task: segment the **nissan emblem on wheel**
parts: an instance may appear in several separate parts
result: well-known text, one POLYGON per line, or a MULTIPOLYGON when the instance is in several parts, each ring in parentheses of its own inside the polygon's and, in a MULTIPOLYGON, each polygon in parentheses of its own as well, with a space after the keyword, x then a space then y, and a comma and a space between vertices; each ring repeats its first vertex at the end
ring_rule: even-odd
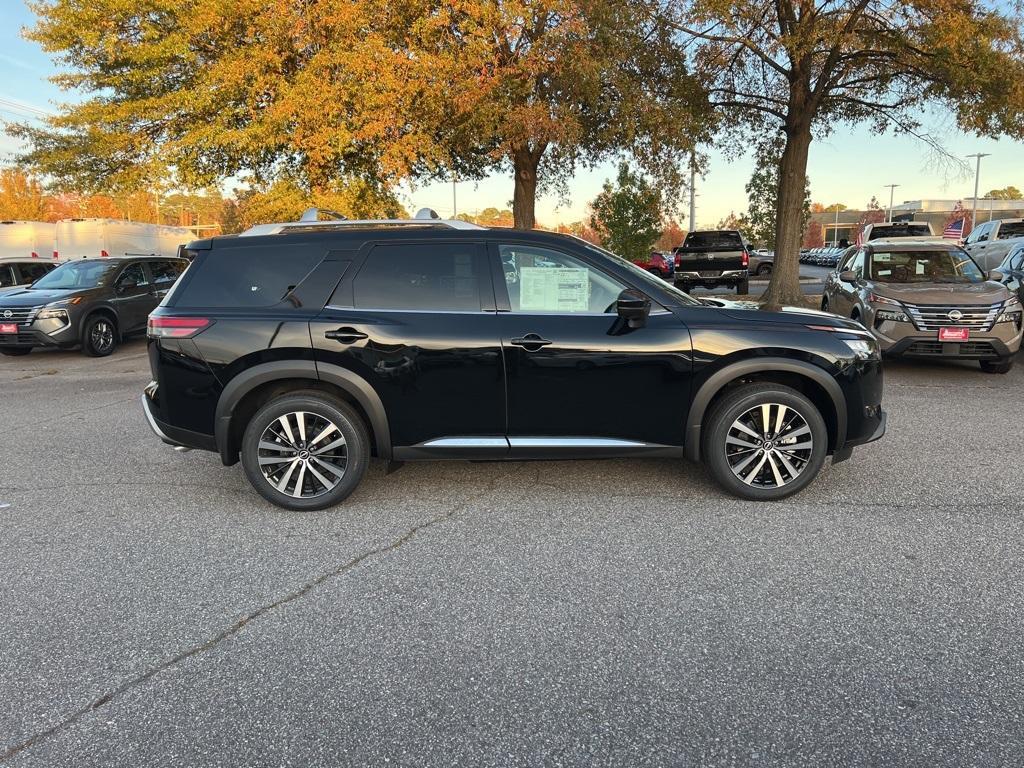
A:
POLYGON ((301 222, 259 225, 238 236, 193 241, 186 250, 192 264, 148 319, 152 380, 141 398, 152 431, 170 446, 216 452, 225 466, 240 462, 254 489, 268 501, 292 510, 312 510, 338 504, 357 488, 372 456, 396 464, 410 460, 519 460, 648 456, 701 460, 725 491, 749 500, 777 500, 796 493, 813 481, 829 455, 834 463, 849 458, 854 448, 884 435, 881 363, 877 341, 858 322, 810 310, 762 311, 727 302, 702 303, 632 263, 574 237, 545 232, 493 229, 435 217, 379 222, 320 220, 314 215, 301 222), (615 397, 624 391, 645 392, 645 397, 615 397))

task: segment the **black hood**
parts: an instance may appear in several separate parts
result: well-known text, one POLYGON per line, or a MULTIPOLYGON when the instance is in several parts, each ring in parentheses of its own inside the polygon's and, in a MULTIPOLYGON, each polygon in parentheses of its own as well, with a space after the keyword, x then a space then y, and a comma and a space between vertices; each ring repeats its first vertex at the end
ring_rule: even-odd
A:
POLYGON ((745 321, 757 320, 757 322, 808 325, 817 325, 863 331, 863 327, 858 322, 830 313, 804 307, 784 307, 774 310, 766 310, 754 301, 737 301, 713 297, 701 298, 705 304, 721 307, 723 312, 733 318, 745 321))

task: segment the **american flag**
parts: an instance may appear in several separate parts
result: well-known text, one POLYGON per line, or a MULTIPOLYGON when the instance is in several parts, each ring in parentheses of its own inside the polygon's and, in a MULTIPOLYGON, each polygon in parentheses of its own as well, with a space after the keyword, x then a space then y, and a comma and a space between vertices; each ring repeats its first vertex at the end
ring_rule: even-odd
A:
POLYGON ((960 218, 949 223, 946 227, 943 233, 943 238, 948 239, 959 240, 962 238, 964 229, 964 219, 960 218))

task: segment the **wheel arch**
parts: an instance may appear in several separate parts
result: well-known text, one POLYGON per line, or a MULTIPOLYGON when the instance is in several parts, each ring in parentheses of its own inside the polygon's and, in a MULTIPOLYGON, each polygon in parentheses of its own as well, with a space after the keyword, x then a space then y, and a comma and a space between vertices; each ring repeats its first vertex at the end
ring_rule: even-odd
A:
POLYGON ((337 397, 353 406, 364 420, 377 456, 388 459, 391 455, 390 433, 385 410, 379 397, 368 382, 349 370, 330 365, 318 365, 313 361, 279 361, 260 364, 237 375, 225 387, 218 400, 215 419, 215 441, 223 463, 228 466, 237 463, 242 434, 252 415, 265 403, 274 397, 296 389, 318 390, 337 397))
POLYGON ((684 449, 687 458, 696 461, 701 460, 701 440, 704 420, 714 403, 735 386, 753 381, 762 381, 791 386, 809 397, 822 414, 829 431, 829 454, 840 450, 846 441, 847 413, 845 398, 839 385, 827 371, 809 362, 781 357, 760 357, 732 362, 709 376, 697 391, 692 401, 686 424, 684 449))
POLYGON ((115 331, 120 339, 121 335, 121 329, 118 315, 115 309, 105 304, 101 304, 89 308, 83 315, 78 325, 77 334, 81 340, 86 326, 91 319, 98 315, 103 315, 109 318, 113 322, 115 331))

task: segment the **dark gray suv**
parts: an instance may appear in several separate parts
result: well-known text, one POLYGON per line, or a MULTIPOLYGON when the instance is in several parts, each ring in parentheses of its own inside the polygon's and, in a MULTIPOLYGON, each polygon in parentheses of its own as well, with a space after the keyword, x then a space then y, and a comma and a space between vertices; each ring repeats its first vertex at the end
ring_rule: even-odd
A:
POLYGON ((107 257, 95 259, 83 259, 63 264, 28 287, 0 294, 0 353, 10 356, 27 354, 35 347, 71 348, 80 345, 83 352, 91 356, 105 356, 112 353, 121 339, 131 334, 145 332, 148 315, 156 307, 188 265, 187 260, 171 257, 107 257))

